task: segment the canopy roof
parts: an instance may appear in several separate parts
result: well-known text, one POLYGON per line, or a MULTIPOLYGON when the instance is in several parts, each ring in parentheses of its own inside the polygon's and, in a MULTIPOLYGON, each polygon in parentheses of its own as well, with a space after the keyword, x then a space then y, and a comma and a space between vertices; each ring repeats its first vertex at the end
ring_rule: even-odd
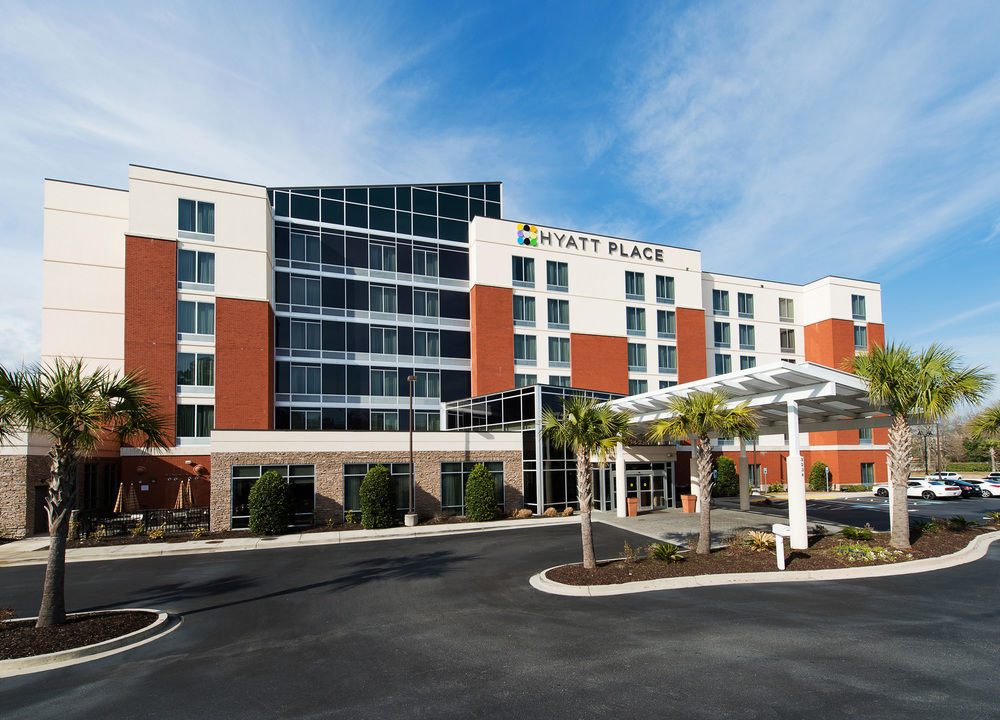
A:
POLYGON ((788 429, 788 403, 793 400, 798 406, 799 432, 822 431, 890 426, 892 420, 883 410, 869 403, 865 381, 855 375, 810 362, 795 364, 780 361, 775 363, 699 380, 611 401, 613 408, 632 412, 636 425, 647 426, 659 419, 671 417, 668 405, 673 398, 686 396, 695 392, 716 390, 724 392, 730 397, 730 406, 746 401, 759 414, 761 435, 783 433, 788 429))

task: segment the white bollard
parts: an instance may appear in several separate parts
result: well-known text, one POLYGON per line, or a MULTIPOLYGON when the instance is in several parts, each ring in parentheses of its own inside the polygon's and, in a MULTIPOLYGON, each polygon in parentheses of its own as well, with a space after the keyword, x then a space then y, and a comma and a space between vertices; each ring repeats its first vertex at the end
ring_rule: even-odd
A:
POLYGON ((777 566, 779 570, 785 570, 784 538, 791 537, 791 526, 783 524, 772 524, 772 531, 775 536, 776 546, 776 554, 777 566))

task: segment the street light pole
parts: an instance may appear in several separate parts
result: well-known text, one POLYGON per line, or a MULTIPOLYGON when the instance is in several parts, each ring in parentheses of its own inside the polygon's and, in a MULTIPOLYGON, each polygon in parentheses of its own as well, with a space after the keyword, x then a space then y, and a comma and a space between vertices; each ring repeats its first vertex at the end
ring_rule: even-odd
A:
POLYGON ((409 435, 409 468, 410 472, 409 483, 409 505, 408 512, 404 519, 405 526, 415 526, 417 523, 417 515, 415 511, 415 482, 413 438, 414 428, 414 411, 413 407, 414 397, 414 387, 417 380, 417 375, 409 375, 407 379, 409 387, 409 421, 408 425, 409 435))

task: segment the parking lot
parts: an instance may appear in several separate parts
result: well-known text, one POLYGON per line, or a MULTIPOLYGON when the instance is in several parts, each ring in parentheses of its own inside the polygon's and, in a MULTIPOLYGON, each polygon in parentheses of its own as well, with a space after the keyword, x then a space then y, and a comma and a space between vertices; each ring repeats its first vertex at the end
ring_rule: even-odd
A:
MULTIPOLYGON (((876 531, 889 531, 888 499, 870 495, 839 498, 807 499, 807 516, 811 524, 827 522, 845 525, 862 526, 869 523, 876 531)), ((927 520, 933 517, 951 517, 959 515, 967 519, 983 522, 989 512, 1000 511, 1000 498, 973 498, 938 500, 928 500, 909 498, 907 502, 911 519, 927 520)), ((752 503, 752 511, 787 516, 787 500, 771 500, 770 507, 758 502, 752 503)))

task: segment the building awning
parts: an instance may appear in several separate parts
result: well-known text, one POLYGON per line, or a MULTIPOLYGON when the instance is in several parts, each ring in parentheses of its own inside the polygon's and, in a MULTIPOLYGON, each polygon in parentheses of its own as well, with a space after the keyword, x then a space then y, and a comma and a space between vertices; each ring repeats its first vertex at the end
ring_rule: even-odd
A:
POLYGON ((672 399, 698 392, 717 390, 724 392, 730 397, 730 406, 746 401, 760 416, 760 435, 784 433, 788 431, 788 405, 791 400, 798 408, 798 428, 800 432, 888 427, 893 420, 881 409, 870 404, 865 382, 855 375, 810 362, 795 364, 780 362, 721 375, 614 400, 610 404, 616 409, 629 411, 638 426, 649 426, 658 419, 672 417, 668 405, 672 399))

